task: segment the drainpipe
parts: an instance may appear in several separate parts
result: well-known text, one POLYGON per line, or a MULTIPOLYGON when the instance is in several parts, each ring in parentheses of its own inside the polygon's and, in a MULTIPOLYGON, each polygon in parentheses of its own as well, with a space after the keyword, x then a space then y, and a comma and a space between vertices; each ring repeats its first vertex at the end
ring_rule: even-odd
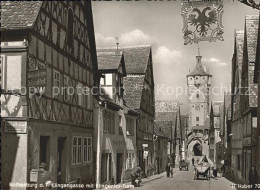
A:
MULTIPOLYGON (((97 157, 96 178, 96 187, 97 189, 101 188, 100 183, 101 185, 101 166, 102 148, 103 130, 103 116, 102 112, 107 108, 107 104, 108 103, 104 102, 105 106, 104 109, 100 109, 100 107, 99 105, 98 112, 98 117, 97 140, 97 157)), ((100 106, 102 103, 103 102, 99 102, 100 106)))

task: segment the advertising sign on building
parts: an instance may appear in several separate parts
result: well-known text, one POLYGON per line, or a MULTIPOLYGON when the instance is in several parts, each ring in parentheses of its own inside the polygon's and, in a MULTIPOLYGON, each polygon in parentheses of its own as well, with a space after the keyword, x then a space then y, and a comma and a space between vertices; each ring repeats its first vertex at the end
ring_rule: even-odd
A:
POLYGON ((27 121, 6 121, 5 124, 5 133, 27 133, 27 121))

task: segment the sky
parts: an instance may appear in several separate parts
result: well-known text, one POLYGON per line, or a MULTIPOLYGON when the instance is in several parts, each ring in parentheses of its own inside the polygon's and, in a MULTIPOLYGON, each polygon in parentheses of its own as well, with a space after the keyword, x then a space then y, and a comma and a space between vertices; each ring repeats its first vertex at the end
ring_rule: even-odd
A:
MULTIPOLYGON (((155 85, 155 100, 179 100, 182 105, 182 114, 187 114, 187 108, 188 96, 184 95, 180 95, 180 91, 185 91, 187 86, 186 75, 196 66, 196 55, 198 55, 198 44, 184 45, 183 32, 182 34, 183 22, 181 14, 181 3, 178 1, 92 1, 93 16, 96 42, 96 47, 116 47, 116 41, 115 37, 118 37, 119 47, 142 45, 151 45, 152 49, 153 69, 155 85)), ((215 87, 217 94, 211 95, 210 100, 218 101, 223 99, 223 95, 224 91, 230 91, 231 77, 231 64, 234 48, 234 34, 235 30, 244 30, 245 15, 259 15, 258 11, 235 0, 224 0, 224 12, 223 17, 224 35, 223 33, 224 41, 210 42, 200 42, 199 47, 202 58, 202 62, 208 67, 209 72, 213 75, 211 88, 215 87)))

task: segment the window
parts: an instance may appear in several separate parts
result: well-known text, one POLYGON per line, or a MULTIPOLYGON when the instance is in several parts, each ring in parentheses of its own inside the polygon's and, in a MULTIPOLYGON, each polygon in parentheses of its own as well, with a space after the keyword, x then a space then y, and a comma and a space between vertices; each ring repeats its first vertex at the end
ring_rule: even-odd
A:
POLYGON ((135 119, 131 118, 126 117, 126 134, 129 135, 134 135, 134 120, 135 119))
POLYGON ((54 69, 53 78, 53 97, 58 98, 60 97, 60 89, 61 83, 60 78, 61 80, 60 72, 59 72, 55 70, 54 69))
POLYGON ((92 138, 90 137, 84 137, 83 140, 84 138, 83 143, 83 162, 86 163, 91 161, 92 159, 92 138))
POLYGON ((199 98, 199 93, 198 94, 197 92, 196 97, 199 98))
POLYGON ((161 148, 161 141, 162 140, 158 139, 158 150, 162 149, 161 148))
POLYGON ((109 85, 111 86, 112 84, 112 77, 113 79, 112 75, 113 76, 110 72, 109 74, 105 74, 105 77, 103 78, 101 78, 100 83, 102 85, 110 86, 109 85))
POLYGON ((83 106, 84 104, 84 98, 83 91, 83 87, 82 83, 79 82, 77 86, 77 90, 78 100, 78 104, 79 106, 83 106))
POLYGON ((74 28, 73 29, 74 20, 73 22, 74 17, 73 13, 72 8, 69 8, 68 11, 68 25, 67 29, 68 27, 67 34, 67 42, 68 46, 70 46, 72 48, 74 41, 73 34, 74 36, 73 32, 74 28))
POLYGON ((115 114, 111 112, 107 111, 104 111, 103 114, 103 129, 104 133, 107 133, 114 134, 115 130, 115 114))
POLYGON ((69 90, 68 92, 69 84, 69 77, 65 75, 64 76, 64 86, 63 91, 64 99, 65 101, 69 101, 69 90))
POLYGON ((240 155, 237 155, 237 170, 240 170, 240 155))
POLYGON ((82 138, 80 137, 73 137, 72 152, 72 164, 77 164, 81 163, 82 159, 82 138))
POLYGON ((122 135, 123 135, 122 122, 122 116, 119 115, 119 134, 122 135))
POLYGON ((196 121, 199 121, 199 117, 196 117, 196 121))
POLYGON ((134 166, 135 158, 134 153, 127 153, 126 156, 126 169, 132 169, 134 166))
POLYGON ((50 137, 48 136, 40 136, 40 163, 44 163, 49 164, 50 158, 50 137))

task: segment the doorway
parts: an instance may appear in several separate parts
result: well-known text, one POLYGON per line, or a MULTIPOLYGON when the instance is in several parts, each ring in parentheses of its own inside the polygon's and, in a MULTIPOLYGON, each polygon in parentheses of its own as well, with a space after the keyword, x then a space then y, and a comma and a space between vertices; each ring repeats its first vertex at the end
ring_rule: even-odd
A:
POLYGON ((57 164, 57 183, 60 184, 66 183, 66 147, 66 137, 58 137, 57 158, 58 163, 57 164))
POLYGON ((116 184, 121 183, 122 172, 123 162, 123 153, 117 153, 117 166, 116 164, 117 169, 116 167, 117 175, 116 184))

